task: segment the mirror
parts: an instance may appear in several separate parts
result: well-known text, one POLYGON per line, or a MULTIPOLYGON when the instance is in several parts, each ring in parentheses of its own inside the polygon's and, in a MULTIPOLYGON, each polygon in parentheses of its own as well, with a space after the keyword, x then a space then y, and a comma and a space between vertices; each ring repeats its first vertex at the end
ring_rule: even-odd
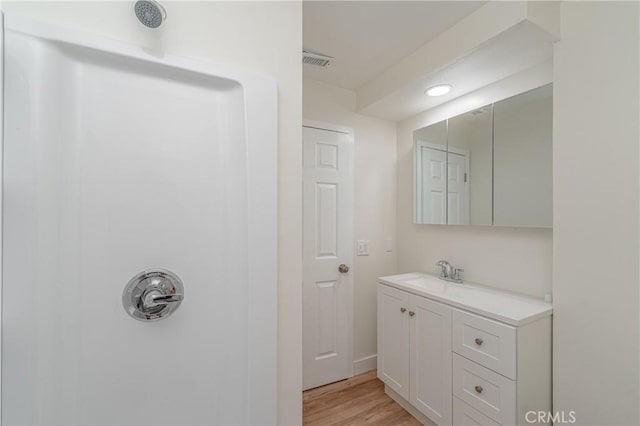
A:
POLYGON ((425 127, 414 132, 414 164, 415 224, 488 225, 522 227, 552 227, 552 84, 544 86, 425 127))
POLYGON ((448 220, 447 224, 491 225, 492 221, 491 211, 492 197, 491 185, 492 177, 492 109, 489 105, 461 115, 448 120, 448 220))
POLYGON ((552 84, 494 103, 494 225, 503 226, 552 227, 552 116, 553 102, 552 84))
POLYGON ((415 150, 416 190, 415 192, 416 223, 427 224, 446 224, 446 183, 445 179, 446 171, 447 127, 446 121, 442 121, 414 132, 415 150))
POLYGON ((425 224, 457 224, 492 225, 492 195, 491 191, 492 165, 492 107, 489 105, 418 130, 414 132, 416 177, 415 187, 416 201, 416 223, 425 224))

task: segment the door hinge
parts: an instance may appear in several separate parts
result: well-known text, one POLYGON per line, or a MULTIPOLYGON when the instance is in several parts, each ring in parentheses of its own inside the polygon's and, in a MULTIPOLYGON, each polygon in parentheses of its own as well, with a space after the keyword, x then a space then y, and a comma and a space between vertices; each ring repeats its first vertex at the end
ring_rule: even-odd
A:
POLYGON ((467 180, 467 173, 464 173, 464 181, 466 184, 467 180))

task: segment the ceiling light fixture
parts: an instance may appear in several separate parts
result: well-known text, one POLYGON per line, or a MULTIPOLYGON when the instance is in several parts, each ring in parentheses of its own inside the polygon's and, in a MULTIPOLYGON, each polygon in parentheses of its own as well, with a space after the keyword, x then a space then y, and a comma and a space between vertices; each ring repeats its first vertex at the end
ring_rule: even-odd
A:
POLYGON ((429 96, 435 97, 444 95, 450 92, 452 88, 452 86, 448 84, 440 84, 442 85, 437 85, 426 89, 424 93, 429 96))

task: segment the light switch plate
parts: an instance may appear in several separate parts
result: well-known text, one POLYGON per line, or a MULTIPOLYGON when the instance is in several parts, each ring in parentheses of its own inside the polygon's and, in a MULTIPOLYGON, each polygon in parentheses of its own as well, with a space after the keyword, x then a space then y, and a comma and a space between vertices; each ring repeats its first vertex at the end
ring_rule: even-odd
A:
POLYGON ((393 241, 391 238, 387 238, 386 240, 385 238, 384 246, 385 252, 392 252, 393 250, 393 241))
POLYGON ((357 240, 356 245, 356 255, 359 256, 368 256, 369 254, 369 241, 367 240, 357 240))

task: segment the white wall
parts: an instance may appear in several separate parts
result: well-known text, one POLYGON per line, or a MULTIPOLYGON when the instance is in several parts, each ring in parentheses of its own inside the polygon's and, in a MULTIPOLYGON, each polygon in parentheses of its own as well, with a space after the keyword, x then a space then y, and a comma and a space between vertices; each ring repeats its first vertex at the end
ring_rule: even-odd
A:
POLYGON ((554 59, 554 259, 553 281, 554 301, 554 409, 559 410, 576 410, 577 425, 636 425, 640 423, 639 358, 639 184, 639 51, 639 4, 635 2, 562 2, 562 40, 555 46, 554 59))
POLYGON ((354 267, 354 360, 356 361, 376 354, 376 295, 377 277, 396 273, 396 253, 384 251, 384 240, 391 237, 395 242, 395 180, 396 128, 394 122, 365 116, 355 112, 356 105, 355 92, 309 79, 304 79, 303 100, 303 118, 352 127, 355 135, 355 238, 369 240, 370 256, 356 256, 354 267))
POLYGON ((279 267, 278 416, 280 424, 300 424, 302 420, 301 383, 301 169, 301 100, 302 86, 300 53, 302 48, 301 2, 163 2, 168 12, 168 19, 159 30, 152 31, 140 25, 133 14, 133 2, 3 2, 4 11, 26 15, 173 54, 239 65, 256 72, 277 78, 279 86, 279 205, 279 267))
POLYGON ((546 64, 429 110, 397 124, 397 246, 398 272, 423 271, 439 272, 434 265, 440 259, 449 260, 454 266, 464 268, 464 278, 467 280, 540 297, 551 291, 552 259, 552 231, 548 229, 534 229, 475 226, 413 225, 413 131, 442 120, 545 84, 551 81, 551 64, 546 64))

